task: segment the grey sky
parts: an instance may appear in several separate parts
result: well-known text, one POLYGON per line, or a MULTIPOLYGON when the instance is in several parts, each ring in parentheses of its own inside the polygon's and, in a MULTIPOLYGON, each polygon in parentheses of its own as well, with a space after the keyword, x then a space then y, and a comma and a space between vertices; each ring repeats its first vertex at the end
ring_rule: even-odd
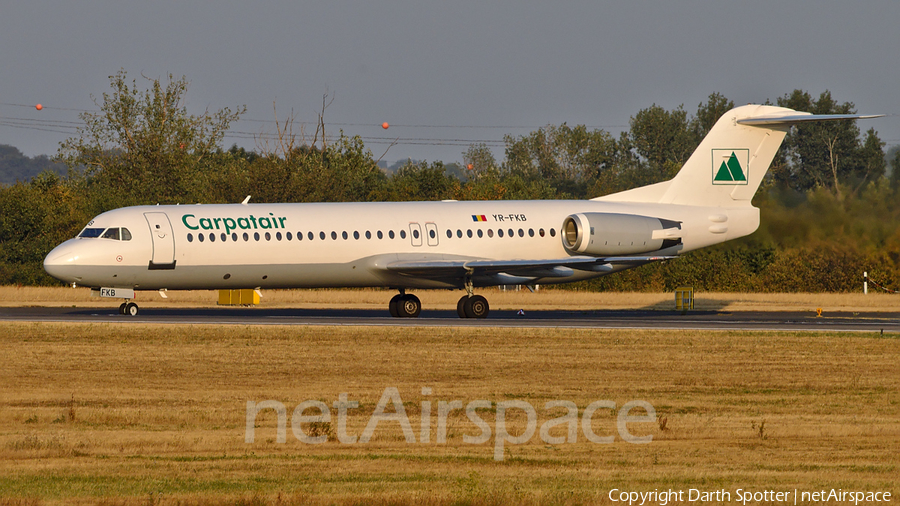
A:
MULTIPOLYGON (((108 77, 122 67, 133 77, 186 76, 191 83, 187 98, 191 113, 247 104, 246 120, 233 129, 250 134, 273 131, 273 101, 282 119, 293 110, 300 122, 313 122, 326 90, 335 98, 325 115, 328 131, 362 135, 375 156, 380 157, 389 138, 437 140, 393 146, 384 158, 461 161, 465 145, 447 145, 452 141, 500 141, 505 133, 520 135, 547 124, 586 124, 618 133, 638 110, 656 103, 670 110, 682 103, 690 113, 714 91, 740 104, 772 100, 799 87, 816 95, 828 88, 838 101, 853 101, 861 113, 900 114, 900 2, 893 0, 853 2, 824 1, 532 2, 296 1, 216 2, 152 1, 4 2, 0 14, 0 143, 16 145, 28 155, 53 154, 66 135, 65 130, 77 119, 77 109, 95 109, 90 97, 109 91, 108 77), (386 132, 379 126, 385 121, 394 125, 386 132), (46 107, 38 113, 32 106, 38 102, 46 107), (40 129, 8 126, 10 122, 40 129)), ((900 144, 900 120, 895 116, 861 123, 862 130, 874 126, 889 145, 900 144)), ((226 147, 234 143, 253 148, 252 138, 226 138, 226 147)))

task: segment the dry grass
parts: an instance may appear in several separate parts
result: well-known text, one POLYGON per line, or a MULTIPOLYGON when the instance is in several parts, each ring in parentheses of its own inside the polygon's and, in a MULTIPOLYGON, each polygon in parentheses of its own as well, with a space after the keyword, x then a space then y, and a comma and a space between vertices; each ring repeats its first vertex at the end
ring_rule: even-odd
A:
MULTIPOLYGON (((900 295, 873 293, 866 295, 859 293, 784 293, 778 294, 697 292, 695 296, 695 310, 750 311, 814 311, 819 307, 825 311, 880 312, 900 311, 900 295)), ((506 291, 490 288, 477 290, 488 297, 494 310, 542 310, 563 309, 582 310, 605 309, 637 309, 674 310, 674 293, 606 292, 596 293, 543 288, 532 294, 527 289, 506 291)), ((282 307, 313 308, 385 309, 389 299, 395 292, 383 289, 325 289, 319 290, 264 290, 260 306, 276 308, 282 307)), ((116 300, 91 297, 88 288, 0 286, 0 306, 115 306, 116 300)), ((169 299, 164 299, 156 292, 138 292, 138 302, 144 307, 208 307, 217 305, 218 291, 173 291, 167 293, 169 299)), ((453 310, 463 291, 443 290, 425 290, 416 292, 427 309, 453 310)))
MULTIPOLYGON (((377 328, 43 324, 2 323, 0 329, 4 363, 0 371, 0 496, 0 504, 405 504, 606 503, 610 488, 643 491, 672 489, 819 490, 890 490, 897 497, 900 460, 900 395, 896 378, 900 351, 898 336, 731 332, 444 328, 410 329, 377 328), (302 444, 288 431, 287 443, 276 443, 275 417, 271 409, 258 415, 255 443, 244 443, 246 401, 279 400, 290 410, 303 400, 316 399, 331 405, 343 391, 361 405, 349 415, 348 433, 360 435, 385 387, 398 387, 417 438, 423 400, 432 401, 431 441, 435 441, 437 401, 524 400, 537 407, 538 425, 560 414, 543 411, 545 401, 570 399, 582 410, 591 401, 609 399, 619 405, 638 398, 652 403, 660 416, 659 423, 631 425, 636 435, 653 434, 651 444, 585 442, 579 425, 579 442, 548 446, 536 435, 526 444, 508 447, 506 461, 494 462, 492 444, 466 445, 461 436, 480 433, 459 411, 450 416, 448 443, 406 443, 398 423, 383 422, 368 445, 302 444)), ((595 415, 593 428, 600 435, 615 435, 613 415, 604 409, 595 415)), ((510 420, 513 435, 524 430, 523 416, 510 420)), ((490 409, 482 416, 495 428, 490 409)))

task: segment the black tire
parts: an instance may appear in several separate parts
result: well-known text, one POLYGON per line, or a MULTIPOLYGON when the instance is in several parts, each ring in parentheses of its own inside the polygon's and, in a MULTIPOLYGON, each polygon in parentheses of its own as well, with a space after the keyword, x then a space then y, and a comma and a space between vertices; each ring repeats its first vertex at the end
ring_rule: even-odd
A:
POLYGON ((125 315, 126 313, 127 302, 123 302, 119 307, 119 314, 121 315, 125 315))
POLYGON ((468 298, 464 304, 465 315, 470 318, 486 318, 489 312, 489 304, 485 297, 479 295, 475 295, 468 298))
POLYGON ((457 313, 460 318, 467 318, 465 310, 465 302, 469 299, 468 294, 459 299, 457 306, 457 313))
POLYGON ((415 295, 409 294, 401 296, 397 308, 398 314, 402 317, 418 317, 421 311, 421 302, 415 295))
POLYGON ((389 312, 392 317, 398 317, 400 316, 398 308, 402 295, 398 294, 391 298, 389 305, 389 312))
POLYGON ((137 304, 132 302, 126 305, 126 307, 125 311, 127 315, 133 316, 137 316, 139 313, 139 308, 137 304))

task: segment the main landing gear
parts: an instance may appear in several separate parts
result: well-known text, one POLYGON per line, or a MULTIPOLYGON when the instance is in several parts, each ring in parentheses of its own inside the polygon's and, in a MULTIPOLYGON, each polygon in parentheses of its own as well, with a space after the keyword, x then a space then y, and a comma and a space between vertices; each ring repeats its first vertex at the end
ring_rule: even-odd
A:
POLYGON ((389 310, 392 317, 418 317, 421 311, 421 301, 414 295, 410 294, 406 294, 404 289, 400 289, 400 293, 391 299, 389 305, 389 310))
POLYGON ((119 314, 124 315, 137 316, 139 313, 139 308, 137 304, 133 302, 123 302, 119 307, 119 314))
POLYGON ((471 295, 467 294, 458 301, 457 307, 457 311, 460 318, 486 318, 489 312, 489 304, 485 297, 478 295, 471 295))
MULTIPOLYGON (((395 295, 390 301, 389 306, 389 311, 392 317, 418 317, 421 311, 421 303, 418 297, 414 295, 405 293, 405 290, 401 289, 399 294, 395 295)), ((489 312, 489 305, 487 299, 480 295, 472 295, 471 290, 467 290, 468 293, 459 300, 457 306, 457 312, 460 318, 486 318, 489 312)))
POLYGON ((474 287, 471 279, 471 275, 466 275, 464 287, 467 293, 458 301, 457 308, 457 312, 460 318, 486 318, 489 312, 489 305, 487 299, 480 295, 474 295, 474 287))

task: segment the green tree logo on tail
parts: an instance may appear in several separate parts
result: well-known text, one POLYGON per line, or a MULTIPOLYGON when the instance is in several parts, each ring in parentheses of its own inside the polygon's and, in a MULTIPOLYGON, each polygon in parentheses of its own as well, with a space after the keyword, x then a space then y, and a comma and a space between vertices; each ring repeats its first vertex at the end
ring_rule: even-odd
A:
POLYGON ((747 185, 749 173, 749 149, 712 149, 712 183, 715 185, 747 185))

